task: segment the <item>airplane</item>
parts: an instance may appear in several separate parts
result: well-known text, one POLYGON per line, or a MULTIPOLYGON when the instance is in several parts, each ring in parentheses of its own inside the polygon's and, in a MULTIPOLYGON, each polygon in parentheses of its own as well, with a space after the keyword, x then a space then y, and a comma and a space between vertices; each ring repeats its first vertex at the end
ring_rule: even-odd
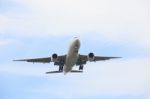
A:
POLYGON ((74 37, 69 47, 68 53, 67 54, 58 56, 56 53, 52 54, 52 56, 50 57, 39 58, 29 59, 13 60, 14 61, 23 61, 37 63, 48 63, 52 62, 55 64, 53 65, 59 66, 59 67, 58 71, 54 71, 46 72, 46 74, 57 73, 62 73, 67 74, 68 72, 75 73, 82 73, 83 71, 84 65, 88 62, 86 61, 93 62, 107 60, 111 59, 120 58, 122 57, 113 57, 99 56, 95 56, 94 53, 91 52, 87 55, 83 55, 79 54, 80 44, 80 39, 78 37, 74 37), (79 66, 79 70, 72 70, 72 69, 75 65, 78 66, 79 66))

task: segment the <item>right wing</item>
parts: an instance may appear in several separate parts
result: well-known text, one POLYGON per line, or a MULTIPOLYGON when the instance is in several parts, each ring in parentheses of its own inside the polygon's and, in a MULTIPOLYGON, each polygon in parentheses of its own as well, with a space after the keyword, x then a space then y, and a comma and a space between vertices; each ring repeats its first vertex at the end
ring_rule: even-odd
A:
MULTIPOLYGON (((43 58, 38 58, 28 59, 14 60, 12 61, 23 61, 37 63, 48 63, 52 62, 52 61, 51 57, 45 57, 43 58)), ((57 61, 56 63, 55 61, 55 65, 63 64, 65 62, 66 56, 67 55, 60 55, 62 56, 58 56, 57 61)))

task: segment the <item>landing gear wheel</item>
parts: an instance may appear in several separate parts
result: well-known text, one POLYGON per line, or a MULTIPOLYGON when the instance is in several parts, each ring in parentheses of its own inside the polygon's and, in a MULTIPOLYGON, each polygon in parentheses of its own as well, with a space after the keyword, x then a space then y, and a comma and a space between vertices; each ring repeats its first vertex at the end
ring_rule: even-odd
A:
POLYGON ((63 66, 59 66, 59 71, 63 71, 63 66))
POLYGON ((79 70, 83 70, 83 65, 80 65, 79 68, 79 70))

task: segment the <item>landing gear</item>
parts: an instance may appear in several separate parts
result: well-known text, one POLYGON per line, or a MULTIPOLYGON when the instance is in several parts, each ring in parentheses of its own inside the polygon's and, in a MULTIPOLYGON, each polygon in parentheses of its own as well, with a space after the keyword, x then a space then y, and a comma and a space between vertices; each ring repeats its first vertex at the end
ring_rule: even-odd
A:
POLYGON ((85 66, 81 65, 79 66, 79 70, 83 70, 83 67, 85 66))
POLYGON ((59 71, 63 71, 63 66, 59 66, 59 71))

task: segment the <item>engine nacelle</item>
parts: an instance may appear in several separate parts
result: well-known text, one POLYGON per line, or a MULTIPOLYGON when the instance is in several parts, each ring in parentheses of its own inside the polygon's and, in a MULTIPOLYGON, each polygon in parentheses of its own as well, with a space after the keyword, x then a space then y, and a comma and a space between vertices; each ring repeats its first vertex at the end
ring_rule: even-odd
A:
POLYGON ((94 61, 95 58, 94 53, 89 53, 88 56, 88 61, 94 61))
POLYGON ((52 62, 57 62, 58 56, 55 52, 52 56, 52 62))

